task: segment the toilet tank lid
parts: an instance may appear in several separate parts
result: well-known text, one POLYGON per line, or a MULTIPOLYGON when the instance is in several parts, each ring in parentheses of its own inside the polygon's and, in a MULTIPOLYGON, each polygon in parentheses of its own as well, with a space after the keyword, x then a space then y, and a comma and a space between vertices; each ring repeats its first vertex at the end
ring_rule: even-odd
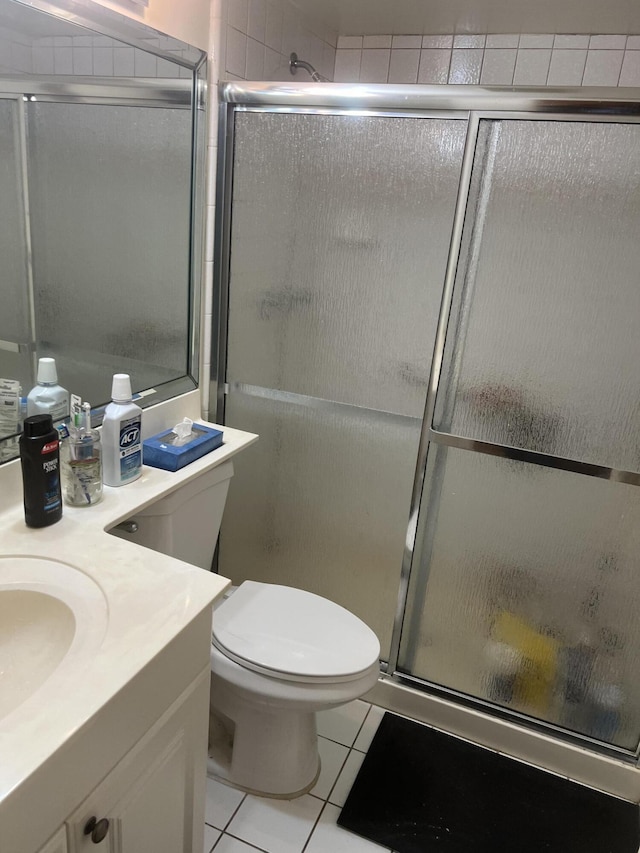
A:
POLYGON ((216 644, 236 658, 259 667, 292 676, 325 678, 354 676, 370 668, 379 659, 380 647, 377 637, 369 627, 351 612, 328 600, 312 593, 279 585, 245 581, 225 603, 214 612, 213 631, 216 644))

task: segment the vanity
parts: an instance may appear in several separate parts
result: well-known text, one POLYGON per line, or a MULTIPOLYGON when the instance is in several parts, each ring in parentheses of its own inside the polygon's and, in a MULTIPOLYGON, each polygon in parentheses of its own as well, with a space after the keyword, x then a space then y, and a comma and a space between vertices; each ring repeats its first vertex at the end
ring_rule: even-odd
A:
POLYGON ((28 529, 24 522, 19 462, 0 468, 0 609, 6 633, 0 623, 0 644, 15 668, 3 672, 0 718, 0 848, 3 853, 75 853, 97 849, 126 853, 200 851, 203 841, 209 695, 211 604, 229 584, 224 578, 109 534, 110 529, 199 475, 225 464, 258 436, 224 427, 224 445, 175 473, 145 467, 141 479, 120 489, 106 487, 102 503, 90 508, 65 507, 62 521, 44 529, 28 529), (19 640, 8 646, 10 629, 19 640))

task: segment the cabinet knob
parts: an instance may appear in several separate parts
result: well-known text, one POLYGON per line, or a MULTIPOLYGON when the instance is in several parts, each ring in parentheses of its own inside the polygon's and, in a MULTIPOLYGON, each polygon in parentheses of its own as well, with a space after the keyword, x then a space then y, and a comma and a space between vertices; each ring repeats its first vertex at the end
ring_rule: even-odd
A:
POLYGON ((99 820, 93 815, 87 822, 84 828, 84 835, 90 835, 93 843, 97 844, 103 841, 108 832, 110 824, 108 819, 104 818, 99 820))

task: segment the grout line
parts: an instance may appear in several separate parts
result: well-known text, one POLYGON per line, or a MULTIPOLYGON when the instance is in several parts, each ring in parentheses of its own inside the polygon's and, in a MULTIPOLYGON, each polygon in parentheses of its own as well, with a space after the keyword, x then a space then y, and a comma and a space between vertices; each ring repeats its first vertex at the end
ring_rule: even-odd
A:
POLYGON ((301 853, 304 853, 308 846, 314 833, 327 806, 328 800, 326 800, 323 806, 320 811, 318 816, 308 837, 301 850, 301 853))
POLYGON ((248 847, 252 850, 259 851, 259 853, 270 853, 264 848, 257 847, 238 836, 236 836, 230 833, 223 833, 218 840, 215 845, 213 849, 215 852, 215 849, 221 842, 225 835, 231 838, 240 842, 248 847))

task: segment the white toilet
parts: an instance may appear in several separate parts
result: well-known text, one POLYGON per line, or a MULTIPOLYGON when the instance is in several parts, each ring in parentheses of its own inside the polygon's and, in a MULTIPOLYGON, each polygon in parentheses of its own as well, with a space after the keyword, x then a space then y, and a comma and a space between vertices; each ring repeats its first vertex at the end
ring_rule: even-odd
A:
MULTIPOLYGON (((375 634, 356 616, 329 600, 298 589, 246 580, 214 609, 211 652, 210 774, 252 793, 289 798, 303 794, 313 786, 319 773, 319 763, 315 713, 357 699, 375 685, 379 674, 380 645, 375 634)), ((229 461, 192 481, 140 513, 111 533, 208 569, 212 559, 233 467, 229 461)))

